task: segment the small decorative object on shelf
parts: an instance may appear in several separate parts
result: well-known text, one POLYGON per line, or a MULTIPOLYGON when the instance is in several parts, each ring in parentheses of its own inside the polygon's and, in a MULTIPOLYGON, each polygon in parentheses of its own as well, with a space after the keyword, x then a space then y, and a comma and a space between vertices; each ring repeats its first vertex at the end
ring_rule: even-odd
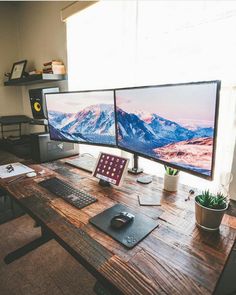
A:
POLYGON ((65 68, 65 67, 62 61, 58 60, 53 60, 48 62, 47 62, 43 64, 44 68, 43 66, 43 73, 56 74, 64 74, 66 73, 65 68))
POLYGON ((4 78, 3 79, 4 83, 8 81, 9 81, 10 73, 11 72, 5 72, 4 74, 4 78))
POLYGON ((20 79, 23 77, 24 77, 25 73, 25 69, 27 61, 28 60, 21 60, 23 61, 15 62, 13 65, 9 78, 9 80, 13 80, 20 79))
POLYGON ((201 193, 201 194, 196 196, 195 199, 195 207, 196 225, 205 230, 212 231, 217 231, 219 228, 224 214, 228 207, 228 198, 221 193, 214 194, 209 191, 210 190, 206 190, 201 193))
POLYGON ((165 170, 166 172, 164 176, 164 190, 171 192, 176 192, 177 190, 179 178, 179 170, 169 167, 165 165, 165 170))
POLYGON ((28 72, 30 73, 27 74, 31 75, 35 75, 42 74, 42 70, 38 70, 34 69, 28 72))

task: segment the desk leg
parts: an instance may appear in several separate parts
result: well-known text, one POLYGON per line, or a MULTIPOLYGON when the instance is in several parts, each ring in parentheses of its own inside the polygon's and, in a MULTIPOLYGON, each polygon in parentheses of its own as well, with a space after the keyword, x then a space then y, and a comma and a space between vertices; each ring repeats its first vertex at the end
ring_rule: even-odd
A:
POLYGON ((19 123, 19 131, 20 137, 21 139, 21 133, 22 135, 21 128, 21 123, 19 123))
POLYGON ((52 239, 52 237, 47 231, 42 228, 42 233, 41 237, 40 237, 16 250, 10 253, 5 256, 4 261, 7 264, 9 264, 14 261, 20 258, 29 253, 29 252, 34 250, 40 246, 46 243, 52 239))

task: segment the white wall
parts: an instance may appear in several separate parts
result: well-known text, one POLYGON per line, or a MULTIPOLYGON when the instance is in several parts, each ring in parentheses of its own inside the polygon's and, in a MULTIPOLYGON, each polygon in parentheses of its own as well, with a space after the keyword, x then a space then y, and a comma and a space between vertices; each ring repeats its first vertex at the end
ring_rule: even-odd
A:
MULTIPOLYGON (((235 142, 234 150, 233 161, 231 171, 232 177, 233 177, 231 182, 229 186, 229 192, 230 198, 236 201, 236 144, 235 142)), ((235 107, 235 111, 234 114, 235 112, 234 124, 236 130, 236 109, 235 107)), ((234 136, 234 134, 231 135, 234 136)))
POLYGON ((21 98, 21 92, 19 87, 5 87, 3 83, 4 83, 4 72, 10 72, 14 62, 19 61, 19 50, 18 29, 18 25, 17 10, 15 4, 8 2, 0 2, 0 38, 1 42, 0 49, 0 58, 1 56, 0 67, 1 78, 0 87, 0 116, 23 114, 23 108, 21 98))
MULTIPOLYGON (((61 21, 60 10, 71 2, 58 2, 40 1, 38 2, 19 2, 18 14, 19 30, 19 53, 20 59, 27 59, 27 70, 38 69, 42 69, 43 63, 55 59, 59 59, 63 61, 66 66, 67 62, 66 39, 66 24, 61 21)), ((58 85, 61 90, 67 90, 67 81, 55 82, 50 83, 36 84, 21 88, 22 92, 22 105, 24 114, 28 116, 32 117, 32 114, 29 101, 28 90, 34 88, 52 87, 58 85)), ((34 128, 30 130, 34 132, 41 130, 38 128, 34 128)))
POLYGON ((234 158, 232 166, 232 170, 231 172, 233 176, 233 178, 232 182, 230 186, 229 192, 231 199, 236 200, 236 178, 235 180, 236 176, 236 148, 235 146, 234 157, 234 158))
POLYGON ((36 68, 41 68, 44 62, 53 59, 61 59, 66 63, 67 56, 66 51, 66 27, 65 23, 61 21, 60 10, 68 4, 67 2, 49 1, 30 2, 26 1, 19 2, 18 15, 19 13, 19 27, 20 43, 19 54, 22 59, 28 59, 28 70, 36 65, 36 68))
MULTIPOLYGON (((20 60, 27 59, 27 64, 26 71, 35 68, 42 69, 44 62, 54 59, 61 59, 67 65, 66 38, 66 24, 61 21, 60 10, 71 3, 69 2, 55 1, 51 2, 47 1, 24 1, 14 2, 0 1, 0 54, 1 58, 0 67, 0 73, 2 73, 2 78, 4 72, 10 72, 13 63, 20 60)), ((13 86, 5 87, 3 78, 0 83, 0 116, 23 114, 32 117, 28 93, 28 89, 35 88, 51 87, 59 85, 61 90, 67 90, 67 81, 42 84, 35 84, 26 87, 22 86, 13 86)), ((30 132, 40 131, 44 128, 31 128, 30 132)), ((24 131, 29 133, 29 130, 24 131)))

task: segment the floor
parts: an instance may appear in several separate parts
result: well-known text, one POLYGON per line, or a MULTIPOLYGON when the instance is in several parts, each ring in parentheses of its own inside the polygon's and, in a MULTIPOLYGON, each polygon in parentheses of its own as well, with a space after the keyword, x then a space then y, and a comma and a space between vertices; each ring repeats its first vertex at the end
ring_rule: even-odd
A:
POLYGON ((24 215, 9 222, 0 225, 0 295, 55 295, 94 295, 93 288, 95 280, 81 265, 56 242, 53 240, 47 243, 23 257, 8 265, 4 263, 3 259, 5 255, 39 236, 40 232, 39 228, 34 228, 34 222, 28 215, 24 215))
MULTIPOLYGON (((95 279, 69 254, 56 242, 53 240, 45 244, 32 252, 10 264, 6 265, 3 260, 4 256, 10 252, 24 245, 40 236, 40 228, 34 228, 34 221, 26 214, 20 217, 12 219, 13 217, 9 209, 11 207, 8 199, 6 203, 2 204, 3 200, 0 197, 0 223, 5 222, 0 225, 0 295, 90 295, 96 295, 93 291, 93 287, 95 283, 95 279)), ((0 150, 0 165, 19 161, 19 158, 5 151, 0 150)))

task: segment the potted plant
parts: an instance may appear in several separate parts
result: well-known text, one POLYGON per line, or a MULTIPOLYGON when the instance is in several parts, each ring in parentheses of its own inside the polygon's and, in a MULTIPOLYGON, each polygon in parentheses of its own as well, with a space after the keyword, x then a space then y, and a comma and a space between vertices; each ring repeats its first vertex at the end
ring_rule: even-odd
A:
POLYGON ((203 229, 211 231, 215 231, 218 230, 222 220, 224 214, 228 207, 228 205, 227 196, 225 196, 221 193, 213 194, 208 191, 210 190, 206 190, 201 193, 201 194, 196 196, 195 199, 195 206, 196 224, 203 229))
POLYGON ((176 192, 177 190, 179 178, 179 170, 166 166, 163 167, 165 167, 164 184, 164 190, 171 192, 176 192))

